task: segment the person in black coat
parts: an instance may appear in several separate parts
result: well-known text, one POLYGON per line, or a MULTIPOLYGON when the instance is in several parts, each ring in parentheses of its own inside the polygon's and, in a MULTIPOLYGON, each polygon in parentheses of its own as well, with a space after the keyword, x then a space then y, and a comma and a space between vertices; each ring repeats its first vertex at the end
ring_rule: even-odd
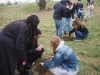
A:
POLYGON ((37 28, 37 38, 35 35, 36 40, 35 38, 34 45, 34 47, 33 47, 31 42, 28 38, 26 44, 25 51, 27 55, 27 59, 28 59, 25 65, 24 64, 23 66, 21 61, 18 65, 18 70, 20 73, 20 75, 32 75, 34 74, 30 71, 27 71, 27 69, 31 69, 33 64, 34 64, 34 61, 39 58, 41 58, 42 53, 43 55, 44 49, 41 45, 38 45, 38 39, 41 37, 42 33, 39 28, 38 30, 37 28))
MULTIPOLYGON (((21 62, 22 62, 23 65, 25 65, 27 60, 27 56, 25 50, 25 44, 28 37, 30 41, 34 41, 35 40, 34 36, 37 34, 37 27, 39 23, 39 19, 36 15, 32 15, 30 16, 26 19, 24 20, 20 20, 14 21, 10 23, 6 26, 3 29, 0 33, 0 75, 14 75, 14 74, 16 67, 20 61, 21 62)), ((31 44, 34 46, 34 43, 31 44)))
POLYGON ((69 35, 70 37, 71 33, 75 32, 76 37, 76 41, 80 41, 85 38, 89 35, 88 29, 78 20, 74 20, 76 21, 73 21, 73 27, 74 27, 69 33, 69 35))
POLYGON ((83 4, 82 2, 78 2, 79 4, 78 5, 79 9, 82 9, 84 5, 83 4))
POLYGON ((60 38, 62 38, 62 18, 65 17, 66 9, 66 1, 68 0, 61 0, 61 1, 56 3, 54 6, 54 11, 53 18, 55 23, 56 31, 56 35, 60 38))

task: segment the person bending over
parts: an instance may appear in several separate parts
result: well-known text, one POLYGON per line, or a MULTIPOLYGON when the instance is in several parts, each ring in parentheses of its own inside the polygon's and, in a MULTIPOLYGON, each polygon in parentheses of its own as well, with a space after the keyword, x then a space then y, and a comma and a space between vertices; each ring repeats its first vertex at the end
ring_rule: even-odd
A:
POLYGON ((33 72, 26 71, 28 70, 26 69, 31 69, 33 64, 34 64, 34 61, 39 58, 41 58, 42 53, 43 55, 44 50, 42 46, 40 45, 38 45, 38 39, 41 37, 42 33, 39 28, 38 30, 37 28, 37 38, 35 35, 34 47, 32 47, 31 40, 30 42, 28 38, 27 41, 27 43, 25 49, 27 55, 27 59, 28 59, 25 65, 22 65, 21 61, 18 65, 18 70, 20 73, 20 75, 33 75, 33 72))
POLYGON ((31 15, 29 16, 25 19, 21 20, 16 20, 11 22, 3 28, 1 32, 0 33, 0 75, 14 75, 16 67, 21 60, 23 66, 24 65, 25 65, 27 60, 27 56, 25 50, 25 45, 28 37, 30 41, 34 41, 35 38, 33 37, 36 36, 37 29, 39 22, 39 20, 38 16, 34 15, 31 15))
POLYGON ((43 64, 42 62, 40 63, 45 69, 49 69, 54 75, 76 75, 79 69, 78 65, 78 61, 72 49, 64 44, 64 41, 61 41, 61 39, 59 37, 55 36, 51 39, 50 43, 51 47, 53 50, 54 58, 50 59, 52 60, 45 61, 43 64))

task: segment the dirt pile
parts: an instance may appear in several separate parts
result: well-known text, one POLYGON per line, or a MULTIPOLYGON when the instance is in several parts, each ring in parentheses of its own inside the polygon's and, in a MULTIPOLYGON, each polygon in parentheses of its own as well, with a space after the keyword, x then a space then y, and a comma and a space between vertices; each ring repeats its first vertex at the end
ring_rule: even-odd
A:
POLYGON ((41 66, 40 64, 38 65, 37 66, 35 69, 39 74, 40 75, 45 75, 47 71, 47 70, 42 67, 44 66, 41 66))
POLYGON ((76 38, 74 37, 69 36, 66 36, 62 37, 63 40, 68 41, 72 41, 76 38))

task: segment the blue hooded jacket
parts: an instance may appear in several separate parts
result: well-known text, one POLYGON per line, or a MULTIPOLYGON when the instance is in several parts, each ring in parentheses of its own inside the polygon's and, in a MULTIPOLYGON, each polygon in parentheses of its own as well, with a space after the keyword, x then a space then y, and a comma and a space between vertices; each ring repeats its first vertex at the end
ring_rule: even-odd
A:
POLYGON ((78 61, 74 53, 71 48, 67 47, 69 46, 64 45, 64 41, 61 41, 59 45, 56 50, 55 56, 54 57, 51 61, 47 62, 44 62, 44 63, 43 67, 47 69, 58 67, 60 66, 68 72, 74 72, 78 70, 79 69, 78 66, 78 61))
POLYGON ((56 19, 61 20, 63 16, 64 17, 65 17, 66 11, 66 1, 68 0, 61 0, 61 1, 56 3, 54 6, 54 11, 53 18, 56 19))

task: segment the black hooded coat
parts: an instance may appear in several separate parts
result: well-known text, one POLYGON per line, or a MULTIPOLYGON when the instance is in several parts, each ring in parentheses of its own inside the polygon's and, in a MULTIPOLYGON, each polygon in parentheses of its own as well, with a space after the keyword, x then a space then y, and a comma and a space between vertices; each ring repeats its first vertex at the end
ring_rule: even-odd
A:
POLYGON ((23 22, 18 22, 11 25, 11 26, 4 31, 1 31, 0 34, 0 75, 14 75, 15 70, 18 63, 20 61, 27 59, 27 58, 24 48, 25 41, 22 42, 22 41, 24 38, 24 36, 28 30, 28 27, 25 26, 27 25, 23 22))
POLYGON ((61 1, 56 3, 54 6, 54 11, 53 18, 56 19, 61 20, 63 16, 64 17, 65 17, 66 11, 67 7, 66 9, 66 4, 67 0, 61 0, 61 1))

